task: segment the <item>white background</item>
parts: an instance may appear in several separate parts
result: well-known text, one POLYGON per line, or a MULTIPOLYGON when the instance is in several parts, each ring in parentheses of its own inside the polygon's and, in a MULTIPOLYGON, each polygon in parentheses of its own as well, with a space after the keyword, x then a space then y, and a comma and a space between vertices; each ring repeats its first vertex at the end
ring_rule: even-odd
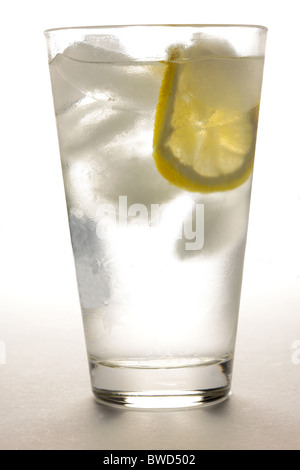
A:
POLYGON ((263 260, 278 282, 300 276, 300 149, 299 145, 300 103, 299 89, 300 75, 298 58, 299 41, 297 0, 280 1, 254 0, 247 2, 227 0, 201 2, 188 0, 181 2, 155 0, 150 2, 127 1, 41 1, 27 0, 6 2, 2 7, 1 18, 1 110, 2 121, 0 191, 1 209, 0 281, 2 305, 13 305, 15 301, 53 303, 68 302, 73 293, 74 285, 73 262, 71 257, 53 107, 47 61, 47 54, 43 30, 53 27, 102 24, 163 23, 224 23, 261 24, 269 27, 258 137, 245 275, 255 271, 254 281, 265 274, 257 266, 257 260, 263 260))
MULTIPOLYGON (((185 1, 163 0, 140 1, 126 0, 95 1, 37 0, 16 1, 2 2, 0 20, 1 73, 0 77, 1 105, 0 240, 0 309, 0 339, 8 345, 7 358, 13 353, 8 348, 15 333, 21 335, 18 325, 21 317, 26 318, 27 329, 34 329, 36 322, 50 322, 44 312, 67 312, 61 320, 78 327, 80 322, 74 269, 68 229, 48 68, 46 45, 42 30, 54 27, 109 24, 160 23, 260 24, 269 27, 259 127, 242 300, 242 311, 252 312, 246 303, 251 298, 256 324, 251 332, 255 341, 255 331, 260 328, 259 309, 269 316, 270 331, 265 330, 265 341, 271 343, 279 339, 271 335, 281 333, 273 326, 273 308, 281 309, 276 318, 282 314, 282 326, 293 310, 293 319, 299 315, 300 259, 299 251, 300 239, 300 120, 299 17, 297 0, 253 0, 249 1, 233 0, 185 1)), ((283 340, 287 358, 292 354, 292 342, 300 338, 300 320, 283 340)), ((300 367, 294 367, 294 373, 300 375, 300 367)))

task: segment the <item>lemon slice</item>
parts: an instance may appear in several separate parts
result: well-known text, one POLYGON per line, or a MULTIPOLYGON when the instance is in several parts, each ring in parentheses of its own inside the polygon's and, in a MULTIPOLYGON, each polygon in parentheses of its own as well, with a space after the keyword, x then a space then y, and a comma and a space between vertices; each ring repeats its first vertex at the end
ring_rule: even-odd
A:
POLYGON ((205 56, 198 60, 182 60, 182 48, 177 47, 170 51, 161 87, 155 119, 153 146, 153 155, 157 168, 163 177, 176 186, 189 191, 209 192, 230 190, 244 183, 252 173, 255 147, 258 112, 258 98, 249 110, 249 103, 244 98, 249 86, 249 72, 251 65, 251 59, 243 59, 205 56))

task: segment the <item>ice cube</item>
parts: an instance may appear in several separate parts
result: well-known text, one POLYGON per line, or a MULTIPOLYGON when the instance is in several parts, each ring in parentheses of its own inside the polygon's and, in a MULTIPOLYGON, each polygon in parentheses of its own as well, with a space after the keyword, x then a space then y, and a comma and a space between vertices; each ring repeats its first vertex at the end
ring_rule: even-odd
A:
POLYGON ((216 37, 201 33, 202 32, 198 32, 193 35, 192 39, 191 44, 187 49, 185 54, 186 58, 191 59, 196 59, 202 56, 229 57, 232 57, 236 55, 233 46, 227 41, 216 38, 216 37))
POLYGON ((99 103, 85 98, 78 102, 76 106, 67 113, 57 115, 57 121, 60 144, 60 148, 63 161, 73 161, 79 158, 85 160, 100 149, 110 144, 117 139, 119 135, 123 135, 130 131, 134 126, 138 118, 138 113, 131 111, 116 110, 109 106, 99 106, 99 103))
POLYGON ((150 115, 153 119, 158 98, 164 65, 160 63, 155 64, 151 63, 145 64, 130 62, 129 56, 106 49, 84 44, 78 44, 69 48, 62 54, 58 54, 52 62, 50 66, 61 153, 64 160, 82 157, 113 142, 117 143, 119 136, 124 136, 130 132, 134 134, 136 143, 140 133, 133 131, 139 119, 147 121, 150 115), (120 61, 116 64, 116 57, 120 61))
POLYGON ((89 225, 90 221, 85 216, 81 217, 77 217, 72 213, 70 213, 70 227, 72 239, 72 243, 77 271, 77 280, 79 285, 79 289, 82 307, 90 309, 95 308, 100 308, 105 300, 110 297, 110 292, 111 284, 109 271, 105 268, 105 263, 95 257, 98 253, 105 253, 107 250, 105 244, 108 242, 99 239, 96 235, 96 231, 91 229, 89 225))
POLYGON ((184 78, 181 82, 186 89, 187 93, 192 95, 203 105, 215 109, 228 109, 235 110, 240 113, 247 112, 259 104, 261 83, 260 78, 262 75, 263 59, 259 57, 238 57, 230 43, 213 38, 210 38, 199 35, 195 35, 192 45, 181 51, 182 59, 186 61, 182 67, 182 75, 184 78))
POLYGON ((121 107, 141 111, 145 111, 153 106, 153 96, 158 94, 161 82, 163 64, 145 63, 134 62, 128 57, 126 62, 123 58, 127 56, 122 56, 122 61, 118 62, 98 61, 100 62, 79 61, 69 57, 64 54, 58 54, 51 64, 51 68, 53 76, 53 81, 58 80, 60 84, 59 75, 68 84, 70 88, 76 90, 79 94, 90 97, 104 105, 108 104, 116 109, 121 107))
POLYGON ((122 43, 116 36, 101 34, 94 34, 86 34, 83 41, 75 42, 68 47, 63 51, 63 55, 69 58, 82 62, 117 62, 128 61, 128 57, 126 55, 122 43))

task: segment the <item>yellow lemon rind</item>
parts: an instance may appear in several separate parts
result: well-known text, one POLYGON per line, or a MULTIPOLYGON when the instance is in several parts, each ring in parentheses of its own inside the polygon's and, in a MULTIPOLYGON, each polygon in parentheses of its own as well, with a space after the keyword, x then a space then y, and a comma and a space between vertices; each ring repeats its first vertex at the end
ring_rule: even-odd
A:
POLYGON ((228 177, 225 176, 213 178, 202 177, 199 175, 193 179, 192 177, 187 177, 183 174, 191 170, 183 165, 179 164, 182 168, 182 170, 177 170, 174 165, 163 157, 160 150, 156 149, 153 154, 156 166, 161 175, 172 184, 182 189, 192 192, 210 193, 212 192, 232 190, 246 182, 250 176, 253 170, 253 159, 251 159, 251 163, 248 168, 243 170, 240 174, 232 174, 228 177))
MULTIPOLYGON (((166 146, 161 144, 162 136, 165 126, 173 112, 174 96, 174 90, 176 89, 178 76, 180 72, 180 65, 173 61, 177 60, 180 53, 180 48, 174 48, 170 53, 169 60, 166 65, 166 69, 163 78, 155 118, 153 145, 153 155, 156 166, 161 175, 172 184, 185 190, 192 192, 198 192, 207 193, 234 189, 247 181, 253 171, 255 144, 255 131, 251 148, 248 153, 244 157, 244 162, 239 169, 231 173, 214 177, 203 176, 193 170, 193 168, 179 161, 166 146)), ((257 125, 259 105, 253 113, 253 119, 257 125)), ((168 134, 172 133, 172 127, 168 134)))

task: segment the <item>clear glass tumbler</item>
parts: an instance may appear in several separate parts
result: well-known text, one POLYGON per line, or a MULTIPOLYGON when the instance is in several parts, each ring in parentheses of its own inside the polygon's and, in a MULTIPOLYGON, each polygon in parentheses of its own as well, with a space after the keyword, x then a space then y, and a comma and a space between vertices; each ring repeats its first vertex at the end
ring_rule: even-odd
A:
POLYGON ((263 69, 267 29, 261 26, 219 25, 136 25, 130 26, 82 27, 46 30, 51 79, 68 213, 92 386, 96 400, 106 404, 134 408, 166 408, 191 407, 219 401, 227 397, 230 392, 239 307, 263 69))

